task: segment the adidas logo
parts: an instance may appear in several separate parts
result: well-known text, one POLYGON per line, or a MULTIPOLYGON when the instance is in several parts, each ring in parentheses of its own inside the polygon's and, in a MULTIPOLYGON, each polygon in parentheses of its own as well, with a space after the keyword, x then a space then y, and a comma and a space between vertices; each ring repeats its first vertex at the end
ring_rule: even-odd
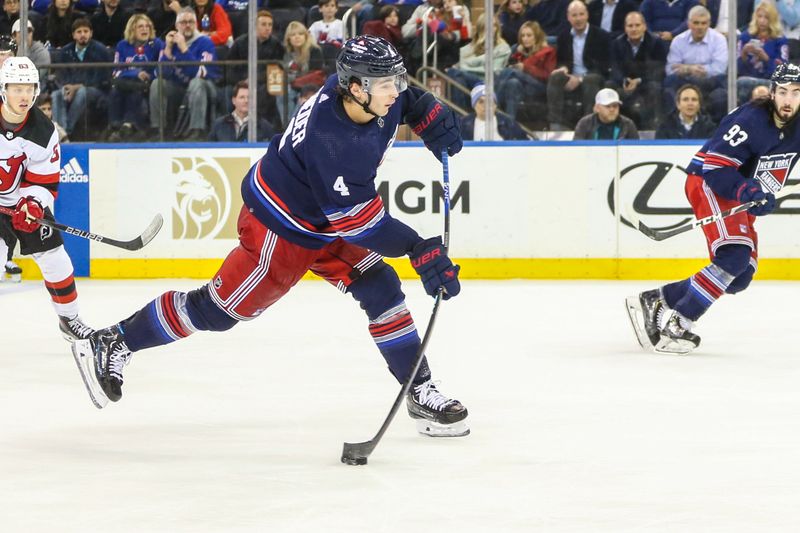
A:
POLYGON ((67 163, 60 171, 60 183, 88 183, 89 179, 88 174, 85 173, 78 161, 77 158, 73 157, 67 163))

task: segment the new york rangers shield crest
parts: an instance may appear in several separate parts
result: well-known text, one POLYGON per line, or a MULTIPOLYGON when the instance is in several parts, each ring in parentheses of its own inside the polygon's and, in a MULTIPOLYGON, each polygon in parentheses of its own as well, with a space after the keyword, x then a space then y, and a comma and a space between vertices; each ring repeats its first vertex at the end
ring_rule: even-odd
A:
POLYGON ((775 154, 760 157, 755 170, 754 176, 768 192, 776 193, 783 187, 790 171, 797 153, 786 153, 782 154, 775 154))

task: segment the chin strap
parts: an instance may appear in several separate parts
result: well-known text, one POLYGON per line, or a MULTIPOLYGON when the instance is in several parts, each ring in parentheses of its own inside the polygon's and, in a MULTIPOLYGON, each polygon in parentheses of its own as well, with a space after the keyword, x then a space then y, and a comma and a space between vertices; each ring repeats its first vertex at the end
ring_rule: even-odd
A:
POLYGON ((348 87, 347 93, 354 101, 360 105, 365 112, 374 116, 379 119, 382 118, 374 112, 368 107, 371 102, 371 94, 367 92, 367 101, 364 103, 360 102, 352 93, 348 87))

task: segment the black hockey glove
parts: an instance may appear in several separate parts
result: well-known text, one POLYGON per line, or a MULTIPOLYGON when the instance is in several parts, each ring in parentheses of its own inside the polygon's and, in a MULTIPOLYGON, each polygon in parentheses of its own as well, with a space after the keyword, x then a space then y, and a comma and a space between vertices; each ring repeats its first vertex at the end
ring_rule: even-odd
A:
POLYGON ((420 277, 427 294, 434 297, 440 287, 444 288, 443 300, 460 294, 460 283, 457 277, 461 266, 452 264, 442 243, 441 237, 434 237, 421 241, 415 245, 410 256, 412 265, 420 277))
POLYGON ((764 193, 759 182, 755 179, 746 179, 738 188, 736 193, 737 199, 740 203, 758 202, 765 201, 765 203, 754 205, 747 212, 754 216, 761 216, 769 214, 774 210, 776 203, 775 196, 771 193, 764 193))
POLYGON ((454 155, 462 149, 463 144, 458 121, 451 109, 440 102, 430 93, 424 93, 415 103, 409 112, 405 115, 404 120, 423 141, 428 149, 441 161, 441 152, 446 149, 450 156, 454 155))

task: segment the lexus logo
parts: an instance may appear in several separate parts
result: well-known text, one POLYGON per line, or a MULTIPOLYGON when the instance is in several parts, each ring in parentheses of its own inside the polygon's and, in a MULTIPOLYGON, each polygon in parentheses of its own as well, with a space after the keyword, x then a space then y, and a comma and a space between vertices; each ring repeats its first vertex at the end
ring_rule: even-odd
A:
MULTIPOLYGON (((625 214, 630 213, 648 217, 646 221, 652 228, 660 231, 672 229, 693 219, 694 214, 683 192, 687 173, 685 167, 664 161, 645 161, 626 167, 620 171, 621 222, 629 227, 633 227, 627 219, 625 214)), ((774 214, 800 214, 800 204, 795 203, 794 207, 783 206, 786 202, 800 200, 800 193, 779 199, 774 214)), ((607 201, 611 213, 615 216, 615 190, 613 176, 608 188, 607 201)), ((787 180, 784 186, 792 185, 800 181, 796 176, 787 180)))

